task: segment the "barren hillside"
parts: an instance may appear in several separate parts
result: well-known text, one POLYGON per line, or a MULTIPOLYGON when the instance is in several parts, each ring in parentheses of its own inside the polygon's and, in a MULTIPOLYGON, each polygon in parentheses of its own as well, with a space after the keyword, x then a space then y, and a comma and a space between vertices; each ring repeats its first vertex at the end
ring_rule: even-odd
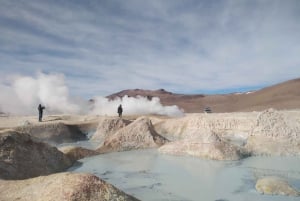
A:
POLYGON ((227 112, 250 111, 260 111, 271 107, 277 109, 300 109, 300 78, 291 80, 278 84, 250 93, 223 94, 211 95, 198 94, 192 95, 177 94, 169 92, 163 89, 155 90, 143 90, 141 89, 125 90, 108 96, 108 98, 113 99, 116 97, 122 97, 126 95, 133 97, 140 96, 146 97, 150 99, 153 97, 159 97, 163 105, 177 105, 185 111, 189 113, 198 112, 203 112, 204 107, 211 107, 213 112, 227 112))

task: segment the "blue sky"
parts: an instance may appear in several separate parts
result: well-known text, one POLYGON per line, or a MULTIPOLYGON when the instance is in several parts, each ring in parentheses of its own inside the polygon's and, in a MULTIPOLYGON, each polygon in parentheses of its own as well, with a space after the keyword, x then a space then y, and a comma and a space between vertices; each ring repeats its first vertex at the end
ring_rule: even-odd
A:
POLYGON ((287 80, 300 77, 300 1, 296 0, 243 0, 239 1, 207 0, 153 0, 149 1, 135 0, 31 0, 0 0, 0 84, 7 83, 14 75, 35 76, 38 72, 63 74, 71 94, 89 98, 96 95, 107 95, 125 89, 135 88, 152 89, 164 88, 169 91, 180 93, 216 93, 242 91, 256 89, 287 80))

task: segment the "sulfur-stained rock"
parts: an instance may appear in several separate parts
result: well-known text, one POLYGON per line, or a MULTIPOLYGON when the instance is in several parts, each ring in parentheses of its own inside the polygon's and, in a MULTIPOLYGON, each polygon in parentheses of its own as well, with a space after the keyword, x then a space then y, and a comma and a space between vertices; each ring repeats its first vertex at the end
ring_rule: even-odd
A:
POLYGON ((74 162, 67 157, 55 147, 51 147, 50 145, 40 142, 34 141, 30 135, 12 130, 2 130, 0 133, 0 178, 5 179, 24 179, 42 175, 47 175, 53 173, 62 171, 66 169, 72 165, 74 162))
POLYGON ((114 151, 124 151, 136 149, 149 148, 153 148, 158 147, 162 145, 169 140, 159 135, 154 129, 150 120, 145 117, 141 117, 134 121, 134 122, 123 128, 114 134, 110 136, 108 136, 104 142, 104 145, 99 148, 98 150, 100 153, 114 151))
POLYGON ((288 182, 278 177, 266 177, 258 180, 255 187, 257 191, 263 194, 273 195, 277 195, 296 196, 300 196, 300 195, 299 191, 298 191, 288 184, 288 182))
POLYGON ((42 176, 30 179, 13 181, 0 180, 0 201, 52 201, 101 201, 135 201, 139 200, 131 196, 126 194, 110 184, 91 174, 77 173, 59 173, 46 176, 42 176))

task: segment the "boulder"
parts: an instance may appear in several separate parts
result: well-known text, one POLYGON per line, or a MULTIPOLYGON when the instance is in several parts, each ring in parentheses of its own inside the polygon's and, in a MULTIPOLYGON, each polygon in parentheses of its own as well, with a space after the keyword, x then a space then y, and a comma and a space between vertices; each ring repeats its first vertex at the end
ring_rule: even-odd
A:
POLYGON ((98 125, 96 132, 94 134, 91 138, 91 140, 99 141, 101 143, 99 146, 103 144, 104 140, 109 136, 114 134, 115 133, 119 130, 125 127, 129 124, 132 123, 130 122, 132 121, 121 118, 111 118, 107 117, 105 118, 101 118, 98 125))
POLYGON ((287 115, 286 113, 274 110, 275 109, 270 109, 260 113, 257 118, 255 125, 250 132, 247 142, 246 147, 252 154, 257 155, 261 154, 274 155, 300 155, 300 122, 292 115, 287 115))
POLYGON ((13 201, 17 200, 22 201, 32 201, 30 200, 39 201, 66 201, 64 200, 73 201, 135 201, 139 200, 131 196, 126 194, 110 184, 91 174, 77 173, 59 173, 46 176, 42 176, 30 179, 16 181, 12 181, 0 180, 0 201, 13 201))
POLYGON ((118 131, 114 134, 106 138, 103 145, 98 150, 100 153, 114 151, 124 151, 136 149, 151 148, 159 147, 169 140, 160 135, 155 131, 151 122, 148 117, 140 117, 132 123, 118 131))
POLYGON ((298 191, 288 184, 288 182, 281 178, 277 177, 264 177, 266 178, 262 178, 257 181, 255 187, 258 192, 264 194, 273 195, 277 195, 296 196, 300 196, 300 195, 299 191, 298 191))
POLYGON ((76 161, 86 157, 92 156, 97 154, 97 152, 93 150, 87 149, 82 147, 70 146, 64 146, 66 147, 61 147, 58 149, 62 152, 73 161, 76 161))
POLYGON ((39 124, 30 124, 21 126, 16 129, 16 130, 21 132, 23 133, 27 133, 34 137, 40 141, 49 143, 48 142, 57 144, 58 143, 62 143, 75 142, 75 141, 87 139, 87 136, 75 125, 68 125, 61 122, 56 123, 58 122, 50 123, 42 122, 39 124))
POLYGON ((34 141, 29 134, 22 133, 12 130, 2 130, 0 133, 0 178, 5 179, 24 179, 38 176, 43 175, 47 175, 53 173, 62 171, 70 167, 74 163, 72 161, 56 148, 44 143, 34 141))

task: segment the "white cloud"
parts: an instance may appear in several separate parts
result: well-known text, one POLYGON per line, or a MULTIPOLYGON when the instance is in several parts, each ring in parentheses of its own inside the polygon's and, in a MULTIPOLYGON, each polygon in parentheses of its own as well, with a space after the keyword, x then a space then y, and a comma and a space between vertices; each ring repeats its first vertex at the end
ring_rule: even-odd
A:
POLYGON ((154 89, 163 88, 177 92, 189 93, 195 91, 214 91, 223 89, 264 86, 300 76, 300 59, 298 55, 300 51, 300 26, 299 1, 270 1, 191 1, 155 1, 143 2, 131 0, 125 1, 85 1, 75 3, 70 1, 40 1, 36 0, 20 1, 10 0, 1 3, 0 12, 0 60, 0 78, 6 75, 18 73, 33 76, 37 70, 44 72, 55 72, 65 74, 67 83, 70 88, 70 93, 87 97, 91 97, 95 95, 106 95, 126 88, 141 88, 154 89))

